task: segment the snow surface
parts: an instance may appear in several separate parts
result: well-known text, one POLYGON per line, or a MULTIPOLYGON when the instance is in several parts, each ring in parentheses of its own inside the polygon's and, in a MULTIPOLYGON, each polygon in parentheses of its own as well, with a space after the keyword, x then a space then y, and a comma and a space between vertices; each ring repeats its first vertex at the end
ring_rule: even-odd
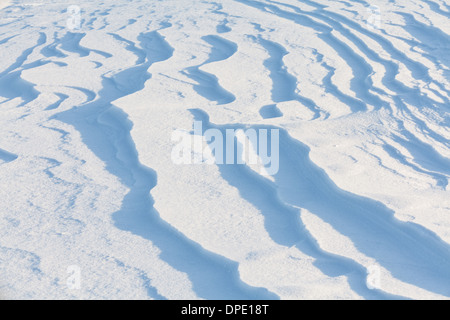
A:
POLYGON ((77 1, 75 9, 71 1, 14 0, 0 11, 0 298, 17 299, 442 299, 450 298, 450 57, 450 5, 444 0, 378 0, 375 7, 367 0, 226 0, 208 1, 174 0, 155 1, 135 0, 77 1), (194 121, 202 121, 206 129, 220 130, 246 128, 280 130, 279 173, 266 177, 246 165, 176 164, 171 160, 173 131, 192 132, 194 121))

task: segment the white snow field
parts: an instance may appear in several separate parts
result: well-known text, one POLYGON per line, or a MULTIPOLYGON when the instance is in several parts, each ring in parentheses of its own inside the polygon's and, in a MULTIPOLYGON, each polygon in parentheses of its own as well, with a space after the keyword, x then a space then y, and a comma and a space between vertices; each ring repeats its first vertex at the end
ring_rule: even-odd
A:
POLYGON ((0 0, 0 9, 1 9, 9 5, 10 3, 10 1, 8 0, 0 0))
POLYGON ((206 1, 186 0, 48 0, 10 0, 0 12, 0 299, 450 299, 450 6, 447 0, 227 0, 206 1), (279 133, 278 170, 266 176, 248 164, 221 164, 210 160, 181 164, 174 160, 174 131, 204 142, 193 130, 196 122, 209 132, 224 133, 231 129, 273 130, 279 133))

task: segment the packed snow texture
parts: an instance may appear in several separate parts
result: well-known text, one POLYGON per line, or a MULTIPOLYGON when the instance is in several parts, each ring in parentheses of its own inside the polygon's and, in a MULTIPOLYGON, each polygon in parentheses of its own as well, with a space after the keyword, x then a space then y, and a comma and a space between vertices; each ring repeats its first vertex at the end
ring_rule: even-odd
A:
POLYGON ((450 45, 450 6, 446 0, 337 0, 220 0, 214 1, 170 0, 38 1, 14 0, 0 11, 0 298, 19 299, 450 299, 450 45), (173 133, 182 129, 190 135, 195 121, 202 121, 204 128, 221 130, 246 128, 279 130, 279 172, 266 177, 246 165, 177 164, 172 160, 173 133))

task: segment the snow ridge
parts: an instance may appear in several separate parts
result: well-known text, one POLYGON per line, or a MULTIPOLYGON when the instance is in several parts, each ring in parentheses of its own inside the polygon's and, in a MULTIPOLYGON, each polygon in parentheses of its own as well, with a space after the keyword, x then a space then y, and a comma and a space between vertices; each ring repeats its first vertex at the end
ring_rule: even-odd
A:
POLYGON ((2 109, 0 151, 1 188, 0 297, 29 298, 267 299, 448 299, 450 295, 450 203, 448 198, 450 170, 450 62, 447 53, 450 48, 449 6, 442 1, 380 1, 376 7, 365 1, 298 0, 144 1, 80 2, 75 8, 66 2, 17 0, 0 10, 0 105, 2 109), (277 130, 279 134, 279 171, 268 178, 245 164, 202 163, 178 165, 172 159, 174 131, 199 139, 193 130, 195 121, 202 122, 203 133, 213 129, 227 137, 227 130, 277 130))

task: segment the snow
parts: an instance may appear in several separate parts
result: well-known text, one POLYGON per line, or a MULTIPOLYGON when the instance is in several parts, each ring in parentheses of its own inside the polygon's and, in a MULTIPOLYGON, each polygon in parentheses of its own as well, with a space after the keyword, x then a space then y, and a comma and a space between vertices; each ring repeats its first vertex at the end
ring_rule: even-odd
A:
POLYGON ((8 0, 0 0, 0 9, 2 9, 10 5, 12 3, 8 0))
POLYGON ((375 7, 364 1, 300 0, 219 0, 215 2, 122 0, 93 2, 15 0, 1 3, 0 32, 0 298, 21 299, 450 299, 450 116, 450 24, 450 7, 443 0, 380 0, 375 7), (174 133, 180 132, 205 148, 213 144, 195 130, 195 123, 202 123, 202 131, 226 138, 228 132, 268 132, 279 139, 278 162, 277 170, 211 159, 181 164, 173 159, 174 133))

